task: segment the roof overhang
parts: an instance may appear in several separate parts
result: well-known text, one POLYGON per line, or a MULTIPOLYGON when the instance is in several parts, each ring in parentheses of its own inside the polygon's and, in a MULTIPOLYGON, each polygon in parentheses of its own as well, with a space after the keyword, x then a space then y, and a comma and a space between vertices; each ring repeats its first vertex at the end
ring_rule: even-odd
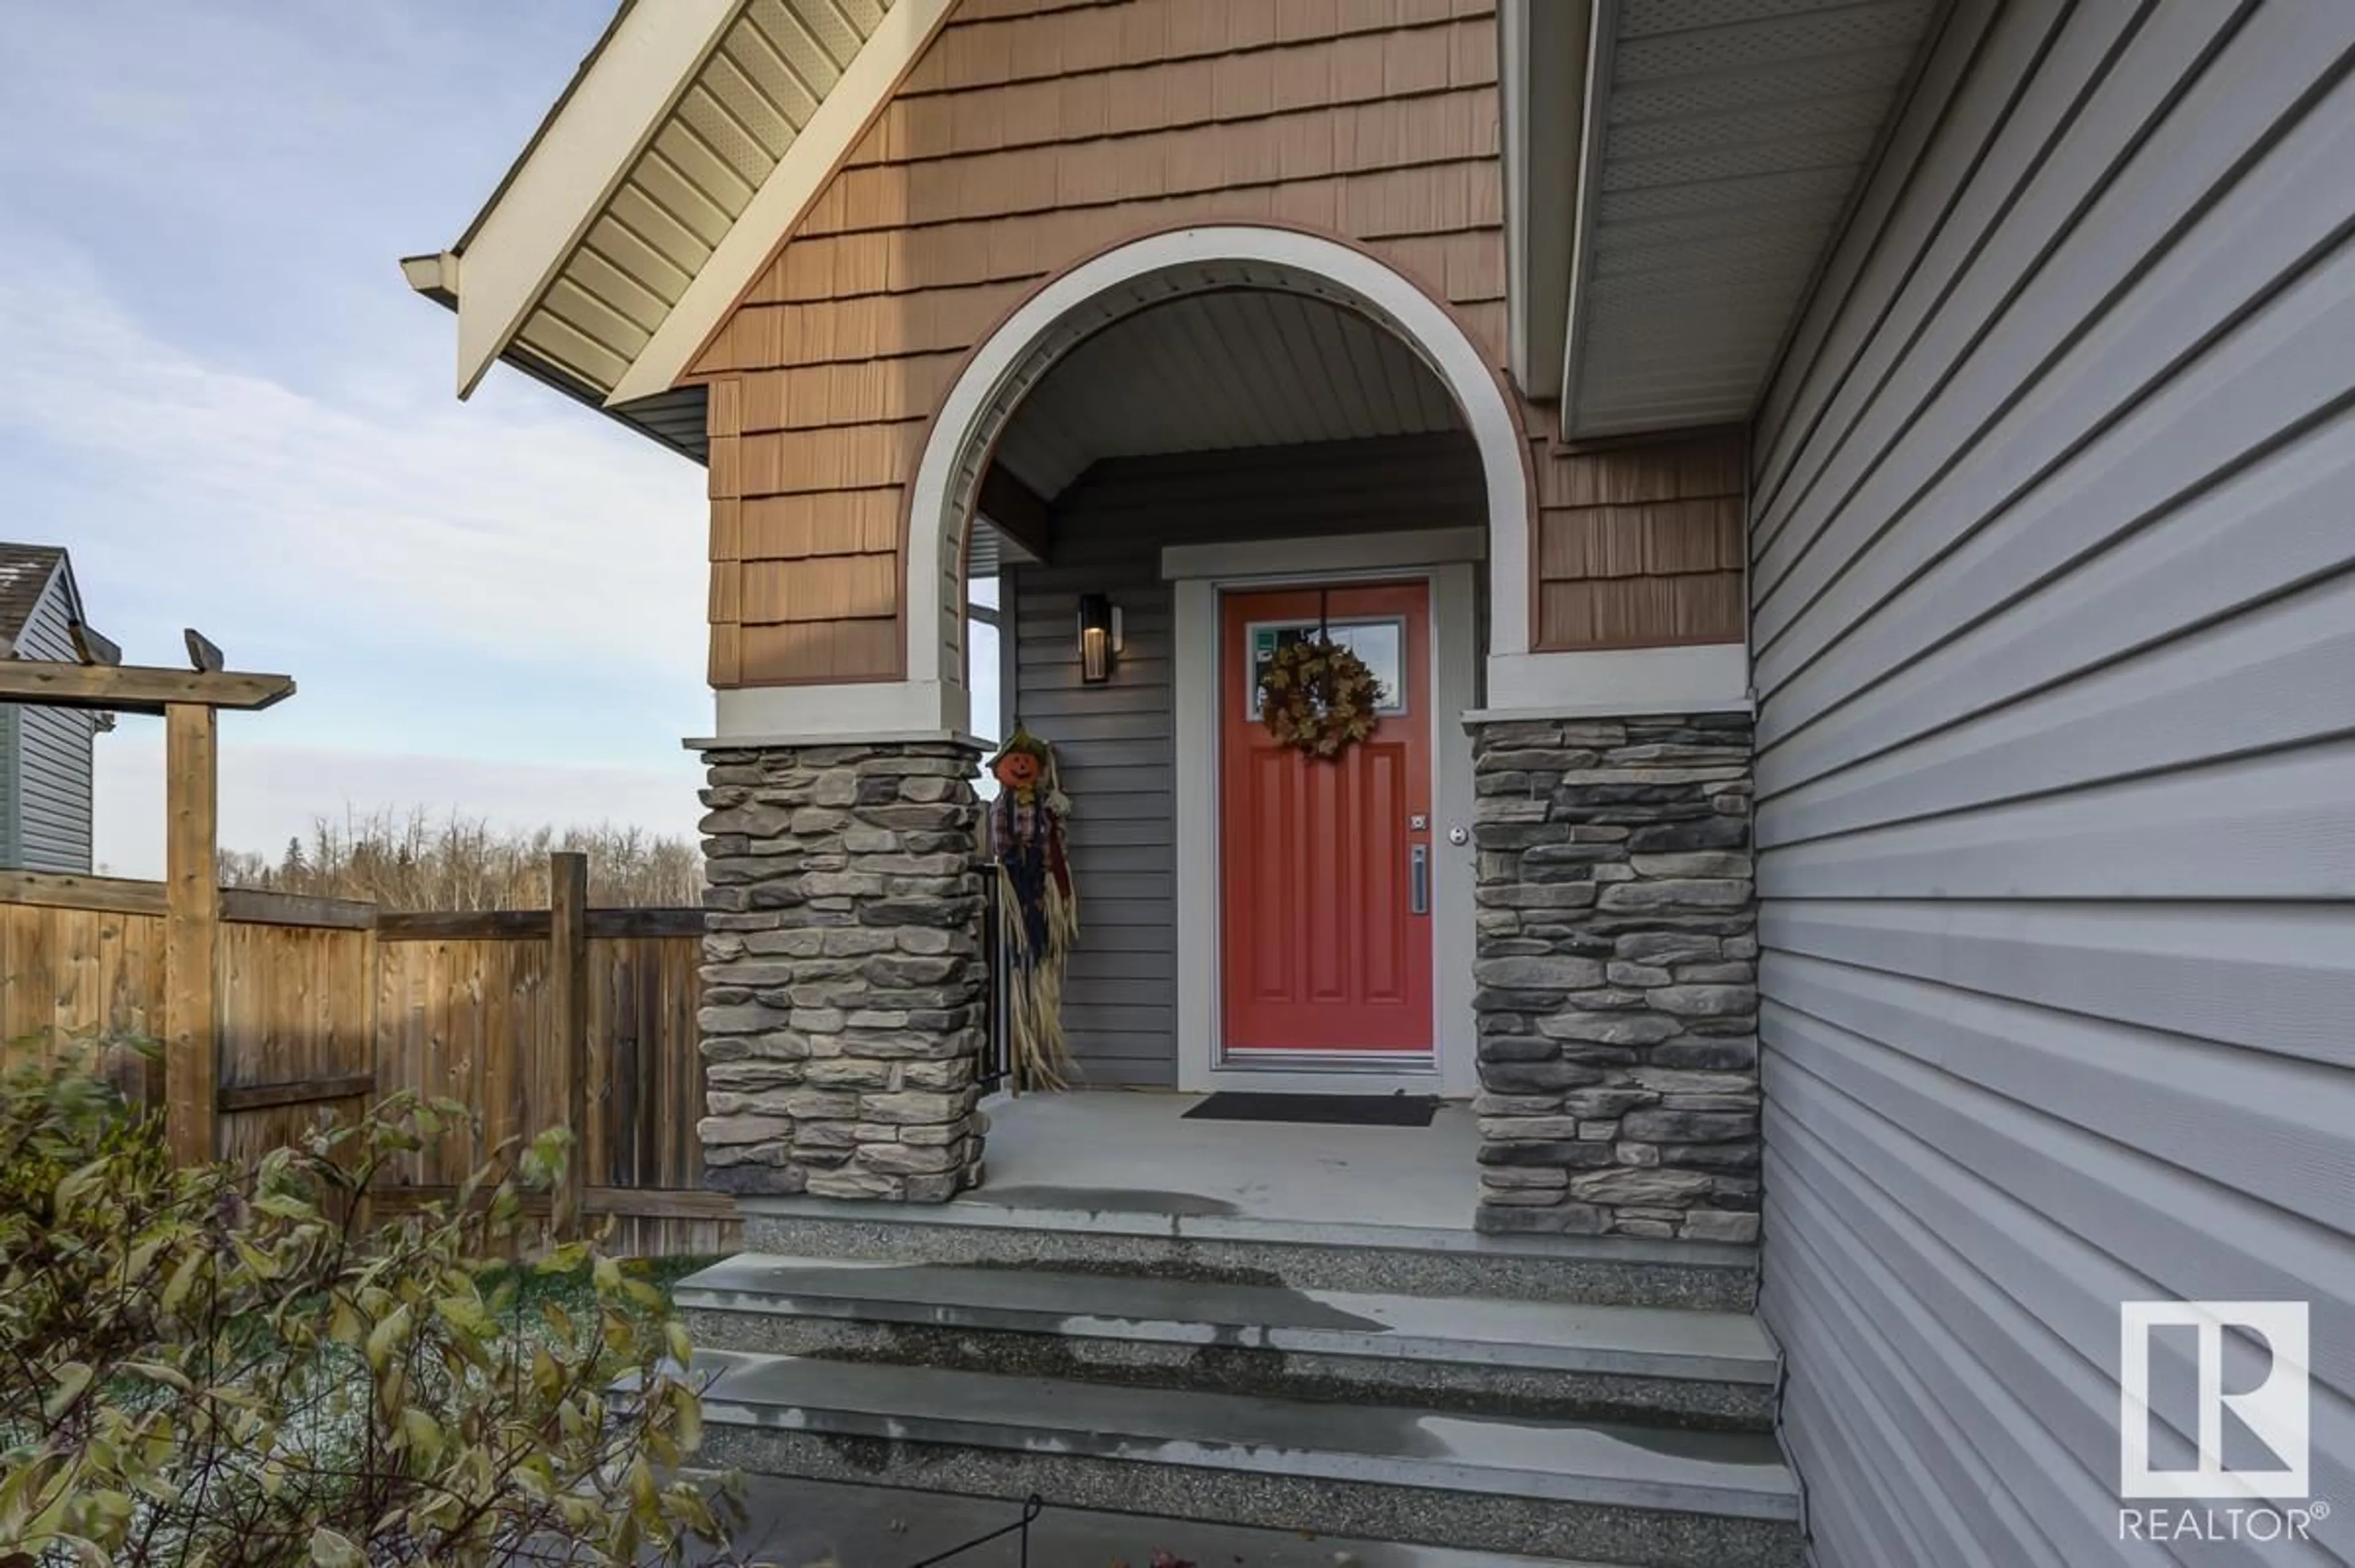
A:
MULTIPOLYGON (((700 464, 709 462, 709 443, 706 420, 707 389, 699 384, 686 385, 653 398, 623 404, 609 403, 606 392, 570 372, 541 359, 521 346, 511 346, 499 358, 529 378, 700 464)), ((437 264, 454 268, 456 254, 444 251, 441 257, 403 257, 401 264, 416 293, 454 312, 459 308, 456 292, 419 283, 419 278, 431 276, 424 269, 437 264)))
POLYGON ((1685 0, 1503 0, 1500 11, 1512 367, 1529 396, 1558 399, 1564 439, 1598 438, 1743 421, 1750 415, 1951 0, 1729 0, 1698 8, 1685 0))
MULTIPOLYGON (((402 259, 403 274, 414 290, 455 310, 459 322, 458 392, 464 398, 501 358, 677 446, 677 400, 701 391, 679 386, 691 360, 844 157, 945 16, 953 0, 628 0, 465 236, 447 250, 402 259)), ((688 450, 702 453, 699 427, 688 450)))

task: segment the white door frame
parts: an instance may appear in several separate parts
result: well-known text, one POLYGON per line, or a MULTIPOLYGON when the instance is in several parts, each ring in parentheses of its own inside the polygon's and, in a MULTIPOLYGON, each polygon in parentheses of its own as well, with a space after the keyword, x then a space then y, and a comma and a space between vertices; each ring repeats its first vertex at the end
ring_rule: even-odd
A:
POLYGON ((1234 1088, 1271 1092, 1475 1093, 1477 1083, 1473 1002, 1475 849, 1449 843, 1448 829, 1471 827, 1474 799, 1470 740, 1460 717, 1474 707, 1474 677, 1478 650, 1474 574, 1488 542, 1482 528, 1460 528, 1167 548, 1162 552, 1162 576, 1174 582, 1178 1088, 1188 1093, 1234 1088), (1433 728, 1432 914, 1434 1051, 1430 1066, 1389 1071, 1337 1067, 1317 1071, 1220 1065, 1219 784, 1220 594, 1227 590, 1252 591, 1327 582, 1421 580, 1431 592, 1431 696, 1423 706, 1433 728))

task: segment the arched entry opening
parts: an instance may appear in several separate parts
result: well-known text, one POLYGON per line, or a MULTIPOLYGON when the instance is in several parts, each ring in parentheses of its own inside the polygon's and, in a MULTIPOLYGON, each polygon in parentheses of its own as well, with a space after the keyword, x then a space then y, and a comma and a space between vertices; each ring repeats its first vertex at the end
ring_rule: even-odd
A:
POLYGON ((1525 448, 1517 416, 1495 372, 1453 316, 1412 281, 1352 245, 1295 230, 1261 226, 1219 226, 1172 230, 1132 241, 1071 269, 1035 293, 975 349, 934 417, 909 496, 906 565, 907 667, 911 717, 936 706, 940 728, 957 731, 970 724, 970 698, 964 683, 964 564, 980 491, 1002 437, 1030 393, 1082 346, 1129 316, 1191 296, 1237 291, 1276 293, 1327 304, 1376 328, 1416 360, 1452 406, 1479 464, 1490 563, 1487 647, 1492 656, 1526 653, 1529 645, 1527 560, 1529 505, 1525 448))
POLYGON ((1520 436, 1492 372, 1444 311, 1402 277, 1349 247, 1282 229, 1209 228, 1159 235, 1095 259, 1045 287, 977 349, 938 414, 911 491, 908 551, 909 685, 939 693, 943 729, 964 726, 975 674, 1000 686, 1000 711, 1057 745, 1074 796, 1071 847, 1088 925, 1065 987, 1065 1020, 1084 1083, 1462 1093, 1473 1090, 1471 763, 1461 716, 1476 703, 1483 654, 1526 634, 1527 492, 1520 436), (1321 625, 1360 649, 1390 690, 1377 736, 1339 763, 1313 763, 1269 746, 1251 704, 1257 667, 1283 642, 1321 625), (995 672, 972 672, 963 613, 969 530, 1014 495, 1029 525, 997 528, 1004 660, 995 672), (1122 611, 1125 643, 1112 669, 1091 681, 1079 660, 1074 612, 1084 596, 1122 611))

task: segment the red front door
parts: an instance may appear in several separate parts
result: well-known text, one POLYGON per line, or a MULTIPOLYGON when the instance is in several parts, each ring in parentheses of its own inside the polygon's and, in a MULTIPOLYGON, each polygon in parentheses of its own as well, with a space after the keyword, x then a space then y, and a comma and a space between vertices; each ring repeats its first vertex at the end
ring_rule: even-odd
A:
POLYGON ((1423 583, 1231 593, 1223 596, 1220 667, 1222 1018, 1225 1051, 1429 1052, 1433 1044, 1430 843, 1432 724, 1428 587, 1423 583), (1350 645, 1387 688, 1375 732, 1332 761, 1316 760, 1274 743, 1260 719, 1256 672, 1277 645, 1315 631, 1322 618, 1336 640, 1350 645))

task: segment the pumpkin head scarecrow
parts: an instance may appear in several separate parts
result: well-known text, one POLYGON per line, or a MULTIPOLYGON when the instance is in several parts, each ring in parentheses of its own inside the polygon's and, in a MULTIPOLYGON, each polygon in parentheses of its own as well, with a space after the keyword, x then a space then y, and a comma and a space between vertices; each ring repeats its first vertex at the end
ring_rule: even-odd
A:
POLYGON ((1008 1038, 1018 1083, 1047 1088, 1063 1087, 1070 1059, 1060 1015, 1065 959, 1078 928, 1077 903, 1067 859, 1063 826, 1070 804, 1058 786, 1052 748, 1018 727, 989 765, 1000 789, 990 808, 991 840, 998 865, 1001 923, 1007 947, 1008 1038))

